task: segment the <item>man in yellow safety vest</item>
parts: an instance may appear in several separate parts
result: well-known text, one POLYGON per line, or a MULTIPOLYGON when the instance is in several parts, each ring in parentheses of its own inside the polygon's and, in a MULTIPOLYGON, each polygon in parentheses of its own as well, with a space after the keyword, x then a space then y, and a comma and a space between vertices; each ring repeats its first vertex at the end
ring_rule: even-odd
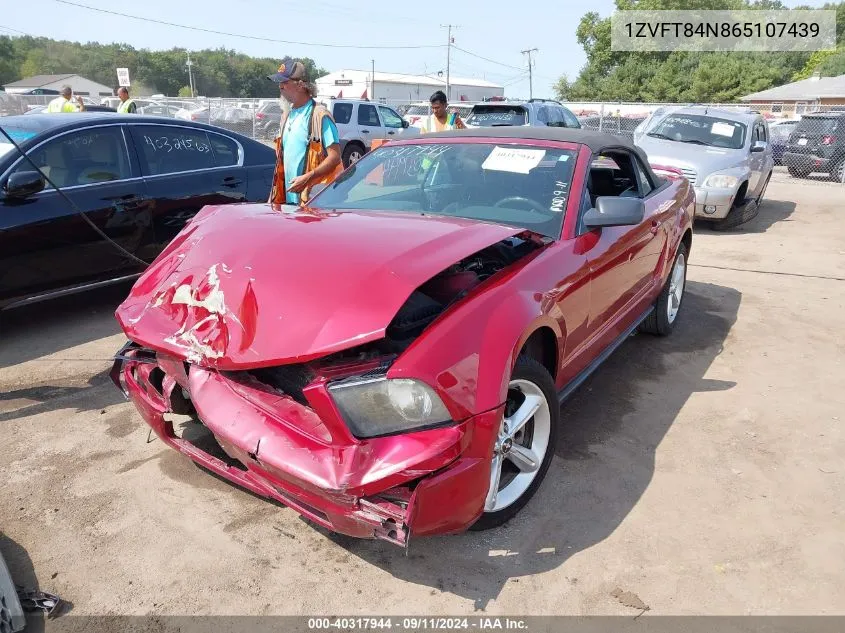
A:
POLYGON ((117 108, 117 112, 122 114, 133 113, 137 111, 135 102, 129 98, 128 88, 124 87, 120 87, 117 94, 120 99, 120 103, 117 108))
POLYGON ((447 109, 448 105, 445 93, 441 91, 436 91, 430 98, 432 113, 426 118, 425 123, 421 129, 421 134, 430 133, 456 129, 465 129, 465 125, 457 113, 448 113, 447 109))
POLYGON ((61 96, 55 98, 47 105, 46 113, 67 113, 85 111, 85 106, 81 97, 77 96, 77 106, 71 102, 73 90, 68 84, 62 88, 61 96))

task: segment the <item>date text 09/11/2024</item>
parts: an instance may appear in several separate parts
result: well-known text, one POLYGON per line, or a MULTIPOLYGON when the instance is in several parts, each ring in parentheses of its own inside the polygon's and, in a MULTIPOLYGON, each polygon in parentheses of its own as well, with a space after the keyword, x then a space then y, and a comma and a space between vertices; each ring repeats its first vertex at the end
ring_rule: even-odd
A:
POLYGON ((435 631, 458 630, 489 631, 500 630, 527 630, 527 624, 524 619, 503 617, 477 617, 473 618, 459 617, 365 617, 333 618, 309 618, 307 624, 308 630, 387 630, 408 631, 435 631))

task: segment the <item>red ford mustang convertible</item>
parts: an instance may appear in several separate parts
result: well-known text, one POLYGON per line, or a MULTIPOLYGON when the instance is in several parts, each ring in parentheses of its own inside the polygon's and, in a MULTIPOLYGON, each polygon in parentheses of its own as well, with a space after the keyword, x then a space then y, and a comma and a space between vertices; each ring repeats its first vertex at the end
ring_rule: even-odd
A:
POLYGON ((694 193, 687 181, 669 170, 656 174, 641 151, 617 136, 558 128, 502 128, 448 132, 384 145, 367 155, 314 197, 307 208, 246 204, 204 208, 151 265, 116 312, 129 343, 117 354, 112 377, 162 440, 206 468, 255 493, 275 499, 332 531, 406 545, 411 537, 487 528, 504 523, 523 507, 541 484, 553 457, 562 401, 635 329, 664 336, 672 331, 681 308, 692 237, 694 193))

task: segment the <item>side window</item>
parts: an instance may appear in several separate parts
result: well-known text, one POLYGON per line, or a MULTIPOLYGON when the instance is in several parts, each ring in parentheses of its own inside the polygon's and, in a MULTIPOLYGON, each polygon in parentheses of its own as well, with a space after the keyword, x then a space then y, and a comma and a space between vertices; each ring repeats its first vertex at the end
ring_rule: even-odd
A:
POLYGON ((635 157, 634 160, 640 185, 640 197, 644 197, 653 191, 654 187, 646 171, 640 161, 635 157))
POLYGON ((132 125, 130 129, 141 158, 143 175, 158 175, 212 168, 216 166, 211 144, 206 131, 184 127, 168 126, 132 125))
POLYGON ((768 142, 768 133, 767 128, 765 122, 761 122, 760 125, 760 140, 768 142))
POLYGON ((379 106, 379 110, 381 114, 382 119, 384 122, 385 127, 392 128, 403 128, 403 120, 391 108, 383 106, 379 106))
POLYGON ((358 124, 364 126, 379 127, 380 123, 375 106, 368 104, 359 104, 358 109, 358 124))
POLYGON ((337 103, 334 105, 333 118, 337 124, 348 124, 350 121, 352 116, 353 106, 351 103, 337 103))
POLYGON ((541 106, 538 111, 538 120, 540 123, 547 124, 549 123, 549 119, 548 108, 544 106, 541 106))
MULTIPOLYGON (((58 187, 68 187, 114 181, 129 178, 131 174, 129 158, 121 129, 115 126, 74 131, 48 142, 29 154, 32 159, 58 187)), ((33 168, 28 161, 21 161, 14 171, 29 171, 33 168)))
POLYGON ((564 107, 561 107, 563 118, 566 127, 573 128, 580 128, 580 124, 577 118, 571 111, 564 107))
POLYGON ((209 136, 214 155, 216 166, 220 167, 237 165, 239 162, 239 145, 232 139, 218 134, 210 133, 209 136))

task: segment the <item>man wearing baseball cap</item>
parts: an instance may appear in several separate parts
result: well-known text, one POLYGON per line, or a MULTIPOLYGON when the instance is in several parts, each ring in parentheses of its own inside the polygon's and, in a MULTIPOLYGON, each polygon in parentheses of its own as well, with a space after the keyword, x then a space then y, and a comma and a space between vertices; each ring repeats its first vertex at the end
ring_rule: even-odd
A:
POLYGON ((305 65, 288 57, 284 59, 277 72, 267 78, 280 84, 280 96, 291 104, 290 112, 282 116, 279 136, 275 140, 277 157, 270 202, 276 204, 306 204, 310 197, 311 188, 317 183, 330 183, 342 170, 338 130, 328 110, 314 101, 315 87, 309 79, 305 65))

